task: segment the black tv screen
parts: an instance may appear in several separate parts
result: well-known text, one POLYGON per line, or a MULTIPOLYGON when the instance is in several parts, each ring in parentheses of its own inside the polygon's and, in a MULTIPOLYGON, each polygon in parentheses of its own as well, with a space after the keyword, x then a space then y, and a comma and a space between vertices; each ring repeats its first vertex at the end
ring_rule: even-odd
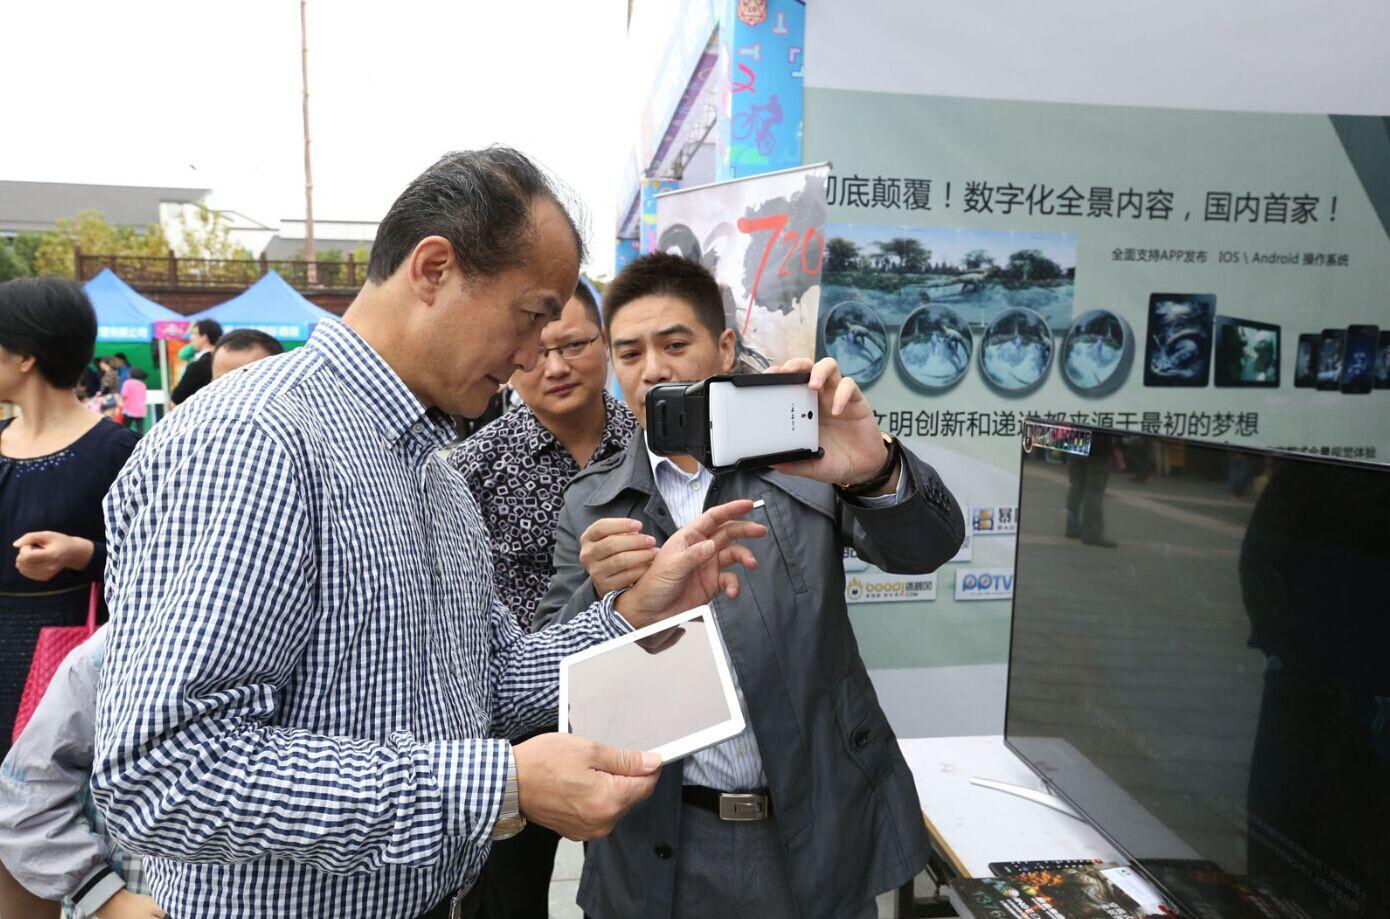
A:
MULTIPOLYGON (((1205 917, 1279 916, 1390 917, 1390 467, 1073 427, 1071 436, 1051 438, 1063 449, 1038 444, 1023 454, 1005 741, 1154 880, 1186 915, 1205 917)), ((1029 425, 1031 440, 1045 440, 1046 428, 1029 425)))

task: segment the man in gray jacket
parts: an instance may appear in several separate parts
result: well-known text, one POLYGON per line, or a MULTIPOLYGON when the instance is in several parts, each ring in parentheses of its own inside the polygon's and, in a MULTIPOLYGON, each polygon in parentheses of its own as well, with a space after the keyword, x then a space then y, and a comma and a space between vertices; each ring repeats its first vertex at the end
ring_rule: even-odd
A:
MULTIPOLYGON (((764 502, 749 516, 771 531, 755 568, 743 575, 737 596, 712 602, 751 727, 744 734, 664 768, 656 792, 588 849, 577 901, 593 919, 665 919, 669 917, 861 917, 874 915, 874 897, 911 879, 927 860, 928 841, 913 781, 864 668, 844 603, 843 550, 847 546, 885 571, 929 573, 954 555, 965 536, 961 511, 932 468, 878 430, 874 415, 857 385, 829 361, 794 360, 772 370, 808 370, 818 394, 822 459, 714 477, 689 456, 656 457, 638 435, 626 451, 585 469, 570 484, 558 525, 554 580, 538 611, 539 624, 568 619, 607 591, 634 583, 663 541, 706 505, 741 497, 764 502)), ((734 366, 734 333, 726 327, 718 286, 703 267, 675 256, 655 253, 632 262, 604 291, 605 327, 624 399, 645 428, 645 392, 656 383, 704 378, 734 366)))

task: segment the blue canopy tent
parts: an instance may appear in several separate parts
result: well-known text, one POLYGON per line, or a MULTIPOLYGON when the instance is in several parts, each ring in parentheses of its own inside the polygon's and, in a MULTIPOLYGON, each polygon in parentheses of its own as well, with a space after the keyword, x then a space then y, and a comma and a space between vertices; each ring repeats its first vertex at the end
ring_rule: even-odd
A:
POLYGON ((183 322, 184 317, 162 305, 139 294, 108 268, 85 283, 84 288, 96 312, 98 324, 97 341, 102 342, 150 342, 153 337, 152 324, 161 321, 183 322))
POLYGON ((334 314, 314 304, 299 293, 277 273, 271 270, 245 291, 230 300, 189 317, 189 321, 212 319, 218 321, 225 332, 245 328, 257 329, 285 342, 306 340, 315 325, 324 319, 337 318, 334 314))

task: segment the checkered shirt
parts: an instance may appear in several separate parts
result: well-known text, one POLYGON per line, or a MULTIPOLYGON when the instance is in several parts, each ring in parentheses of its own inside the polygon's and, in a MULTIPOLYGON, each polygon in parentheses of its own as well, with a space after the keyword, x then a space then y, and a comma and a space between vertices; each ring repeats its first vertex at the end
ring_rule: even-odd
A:
POLYGON ((113 615, 98 715, 93 794, 114 840, 141 856, 152 896, 175 917, 414 917, 474 879, 487 854, 512 756, 506 740, 555 721, 559 658, 628 630, 607 596, 564 629, 526 636, 494 591, 486 531, 463 479, 442 457, 451 432, 358 335, 339 321, 324 321, 302 349, 251 364, 202 390, 144 437, 104 502, 109 548, 105 593, 113 615))

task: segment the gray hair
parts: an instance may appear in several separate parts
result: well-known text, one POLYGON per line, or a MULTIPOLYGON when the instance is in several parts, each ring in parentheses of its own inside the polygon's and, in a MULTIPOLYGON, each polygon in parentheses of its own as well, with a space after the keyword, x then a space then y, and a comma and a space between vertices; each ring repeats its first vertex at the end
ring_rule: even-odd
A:
POLYGON ((522 153, 504 146, 493 146, 480 150, 448 153, 412 181, 395 201, 378 228, 368 264, 368 279, 379 284, 393 274, 423 238, 436 235, 448 240, 465 275, 492 276, 525 263, 527 259, 526 243, 532 231, 531 207, 538 198, 548 199, 559 207, 573 233, 581 264, 586 259, 586 246, 574 214, 577 208, 572 196, 522 153))

